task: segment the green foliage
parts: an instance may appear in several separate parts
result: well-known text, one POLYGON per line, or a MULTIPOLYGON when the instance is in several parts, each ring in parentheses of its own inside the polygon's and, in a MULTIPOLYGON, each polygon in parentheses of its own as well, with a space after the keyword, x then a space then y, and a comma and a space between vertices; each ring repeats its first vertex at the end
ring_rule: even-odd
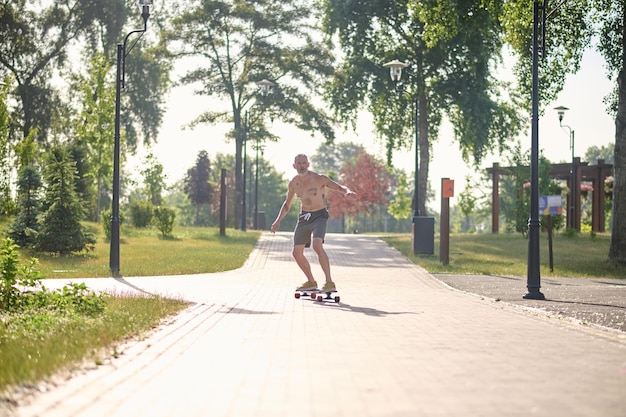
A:
POLYGON ((395 198, 389 202, 388 209, 388 213, 397 219, 407 219, 411 217, 412 213, 412 200, 409 195, 406 173, 402 172, 398 176, 398 185, 395 191, 395 198))
POLYGON ((234 209, 234 216, 228 216, 229 221, 240 221, 243 195, 243 148, 246 137, 253 138, 259 145, 268 140, 279 140, 266 126, 267 120, 280 120, 306 131, 318 133, 331 142, 335 137, 332 119, 316 99, 323 95, 322 87, 333 71, 332 45, 321 37, 315 18, 314 3, 291 0, 271 2, 257 0, 244 2, 218 1, 193 3, 173 19, 173 29, 169 32, 172 48, 176 54, 192 57, 197 67, 189 70, 181 79, 182 84, 200 85, 199 94, 210 96, 228 104, 228 108, 213 109, 201 112, 191 124, 224 122, 232 123, 233 130, 228 135, 235 139, 235 163, 229 167, 234 173, 236 203, 228 206, 234 209), (264 96, 255 83, 264 79, 277 82, 271 93, 264 96))
POLYGON ((33 166, 26 166, 20 170, 17 186, 18 192, 19 212, 9 231, 9 237, 21 247, 32 247, 36 244, 36 239, 39 228, 38 218, 40 205, 39 196, 39 191, 42 186, 41 178, 38 169, 33 166))
POLYGON ((156 207, 154 210, 153 224, 154 223, 156 228, 160 231, 163 237, 167 237, 172 236, 172 234, 175 218, 175 211, 167 207, 156 207))
POLYGON ((130 205, 131 218, 134 226, 140 228, 144 228, 150 226, 152 222, 154 214, 155 208, 153 204, 149 201, 133 201, 130 205))
POLYGON ((0 310, 11 311, 18 311, 35 308, 45 308, 90 315, 102 313, 104 306, 103 298, 88 290, 84 283, 78 284, 72 284, 54 292, 49 291, 41 285, 42 273, 37 270, 38 262, 34 257, 26 264, 21 264, 17 246, 11 239, 7 238, 3 242, 0 252, 0 265, 2 273, 0 284, 0 310))
POLYGON ((162 194, 166 187, 166 183, 167 175, 165 175, 163 165, 159 163, 154 155, 151 153, 144 159, 144 165, 145 167, 141 172, 146 190, 151 202, 154 206, 158 206, 162 204, 162 194))
POLYGON ((183 189, 191 202, 195 207, 195 214, 194 225, 207 224, 201 220, 202 208, 212 202, 213 196, 213 186, 210 182, 211 174, 211 169, 209 157, 207 151, 201 150, 197 157, 195 166, 187 170, 187 173, 183 181, 183 189))
POLYGON ((75 166, 69 157, 67 150, 61 146, 52 149, 48 157, 46 168, 46 176, 47 188, 43 204, 44 211, 40 218, 40 228, 36 238, 35 249, 42 252, 57 253, 63 255, 92 249, 96 238, 84 228, 81 222, 84 216, 84 211, 75 189, 75 166))
POLYGON ((417 187, 420 214, 426 214, 427 189, 431 145, 436 139, 445 114, 452 123, 455 137, 465 160, 479 164, 488 152, 507 149, 509 141, 520 129, 522 123, 515 106, 515 97, 502 94, 506 87, 493 78, 502 44, 500 23, 502 2, 440 0, 420 2, 403 0, 364 3, 359 1, 325 0, 325 29, 329 35, 337 36, 345 57, 329 84, 328 95, 335 113, 354 126, 358 114, 364 104, 372 114, 377 135, 386 141, 387 164, 391 165, 391 156, 394 150, 410 148, 414 139, 419 141, 419 183, 417 187), (383 63, 398 59, 408 64, 399 83, 394 87, 383 63))

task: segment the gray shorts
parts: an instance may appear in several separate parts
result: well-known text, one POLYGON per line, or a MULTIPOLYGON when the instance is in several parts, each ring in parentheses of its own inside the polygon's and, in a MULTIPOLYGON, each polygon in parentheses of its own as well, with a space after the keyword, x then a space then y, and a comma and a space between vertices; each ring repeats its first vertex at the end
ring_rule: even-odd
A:
POLYGON ((304 245, 308 248, 311 244, 311 235, 315 238, 319 238, 324 239, 325 236, 327 223, 329 216, 328 210, 326 208, 313 212, 301 212, 298 219, 294 232, 294 245, 304 245))

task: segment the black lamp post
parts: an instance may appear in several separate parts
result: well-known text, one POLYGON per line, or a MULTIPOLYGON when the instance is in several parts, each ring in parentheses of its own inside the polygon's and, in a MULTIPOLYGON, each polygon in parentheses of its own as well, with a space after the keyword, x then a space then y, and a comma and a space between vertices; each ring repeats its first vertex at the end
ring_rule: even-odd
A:
POLYGON ((527 275, 527 287, 528 291, 522 298, 542 300, 546 298, 540 291, 540 260, 539 235, 540 231, 539 208, 539 155, 538 122, 539 116, 538 101, 539 97, 538 92, 538 81, 539 39, 540 25, 539 23, 540 13, 542 22, 541 26, 542 34, 545 26, 545 7, 539 5, 538 1, 534 1, 533 16, 533 36, 532 59, 532 116, 531 139, 531 184, 530 207, 530 216, 528 224, 528 252, 527 275))
MULTIPOLYGON (((254 214, 254 218, 253 222, 255 230, 258 230, 258 182, 259 160, 259 147, 260 149, 258 134, 256 140, 256 145, 255 180, 255 195, 254 214)), ((263 98, 267 97, 272 88, 275 84, 267 79, 263 79, 256 84, 260 87, 263 98)))
MULTIPOLYGON (((248 110, 246 110, 244 119, 243 156, 242 206, 241 230, 245 232, 247 228, 246 215, 246 179, 247 171, 246 167, 247 141, 247 134, 249 130, 249 123, 248 110)), ((257 222, 258 210, 257 206, 258 200, 258 146, 258 136, 256 139, 256 170, 255 174, 256 178, 255 183, 255 200, 254 211, 253 228, 257 230, 257 222)), ((267 79, 264 79, 256 83, 261 90, 263 97, 267 96, 275 84, 267 79)))
MULTIPOLYGON (((434 217, 422 216, 419 209, 419 110, 417 96, 413 101, 415 113, 415 161, 414 184, 415 189, 413 199, 413 252, 416 254, 434 254, 434 217)), ((389 68, 391 78, 397 91, 397 86, 402 74, 402 70, 409 65, 398 60, 394 60, 382 65, 389 68)))
POLYGON ((120 192, 120 121, 121 91, 124 87, 125 79, 125 59, 127 55, 126 49, 127 41, 132 34, 139 33, 143 34, 147 29, 147 21, 150 15, 150 6, 153 5, 153 0, 138 0, 138 4, 142 11, 141 15, 144 23, 143 29, 130 31, 125 37, 123 43, 117 45, 117 70, 116 81, 115 116, 114 153, 113 185, 112 200, 111 230, 110 253, 110 269, 113 277, 120 277, 120 216, 119 212, 120 192))
POLYGON ((577 230, 576 204, 578 192, 577 188, 577 167, 575 159, 575 152, 574 147, 575 135, 574 131, 570 126, 561 124, 564 117, 565 111, 569 110, 569 108, 563 106, 559 106, 553 109, 558 111, 559 123, 562 128, 568 128, 570 138, 571 160, 571 170, 570 172, 571 176, 570 197, 568 205, 569 207, 568 226, 576 230, 577 230))

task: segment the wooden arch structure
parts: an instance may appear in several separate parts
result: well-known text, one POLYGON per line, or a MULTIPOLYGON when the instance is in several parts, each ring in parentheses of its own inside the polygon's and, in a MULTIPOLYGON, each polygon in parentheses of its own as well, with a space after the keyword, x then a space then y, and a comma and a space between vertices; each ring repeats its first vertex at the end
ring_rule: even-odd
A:
MULTIPOLYGON (((551 164, 550 179, 566 180, 568 189, 580 190, 581 182, 591 182, 593 187, 592 196, 592 231, 597 232, 605 232, 605 207, 606 193, 604 187, 604 180, 612 174, 613 165, 604 163, 604 159, 599 159, 597 165, 590 166, 587 162, 581 163, 580 158, 576 157, 572 163, 551 164), (572 180, 574 184, 572 189, 572 180)), ((492 167, 487 169, 492 181, 492 233, 499 233, 499 180, 502 175, 512 175, 515 167, 500 167, 498 163, 494 163, 492 167)), ((581 197, 579 192, 573 206, 573 211, 567 210, 567 224, 572 226, 580 232, 581 220, 581 197)))

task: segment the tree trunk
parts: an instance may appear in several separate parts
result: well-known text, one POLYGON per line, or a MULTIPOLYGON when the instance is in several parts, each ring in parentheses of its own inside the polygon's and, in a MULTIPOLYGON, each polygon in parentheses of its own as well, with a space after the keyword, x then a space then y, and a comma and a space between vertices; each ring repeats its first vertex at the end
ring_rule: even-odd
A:
MULTIPOLYGON (((612 229, 611 243, 609 251, 609 259, 620 264, 626 264, 626 36, 622 36, 622 66, 618 78, 618 108, 616 118, 615 148, 614 159, 614 171, 612 229)), ((626 8, 623 8, 622 25, 622 31, 626 25, 626 8)))
POLYGON ((418 208, 420 216, 427 216, 426 204, 428 187, 428 182, 430 155, 429 134, 428 111, 428 99, 424 97, 419 99, 418 103, 419 111, 419 125, 418 129, 419 133, 419 165, 418 169, 419 171, 418 198, 418 208))

